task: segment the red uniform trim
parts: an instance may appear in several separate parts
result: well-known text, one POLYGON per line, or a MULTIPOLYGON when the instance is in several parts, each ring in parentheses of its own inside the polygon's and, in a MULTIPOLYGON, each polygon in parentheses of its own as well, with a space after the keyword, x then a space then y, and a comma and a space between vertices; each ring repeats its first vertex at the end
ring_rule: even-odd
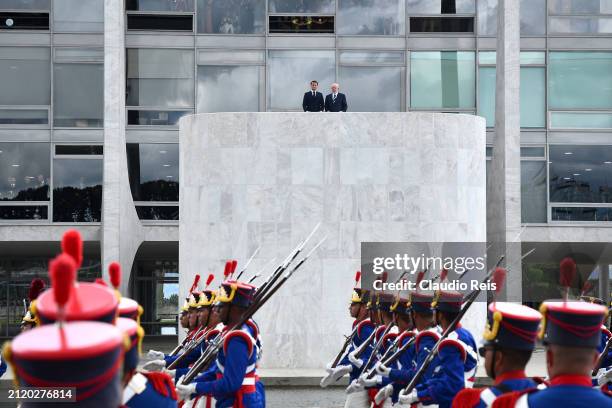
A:
POLYGON ((444 339, 440 344, 438 348, 438 350, 442 350, 444 347, 453 346, 458 349, 461 353, 462 357, 462 360, 465 362, 467 356, 466 351, 462 345, 457 341, 453 339, 444 339))
POLYGON ((436 333, 432 331, 427 330, 419 333, 415 341, 415 345, 417 350, 419 349, 420 342, 423 338, 428 337, 429 337, 433 338, 436 342, 439 340, 440 336, 436 333))
POLYGON ((403 345, 403 342, 407 339, 411 338, 415 336, 415 333, 412 331, 406 331, 400 334, 398 339, 397 342, 399 345, 403 345))
POLYGON ((612 332, 608 330, 604 325, 603 327, 602 325, 601 330, 608 338, 612 337, 612 332))
POLYGON ((559 375, 550 381, 550 387, 562 385, 574 385, 583 386, 591 388, 592 386, 592 381, 591 377, 582 375, 559 375))
POLYGON ((223 349, 225 354, 227 355, 227 349, 230 340, 236 337, 242 338, 246 343, 248 347, 248 351, 249 357, 252 355, 254 347, 253 340, 249 334, 241 330, 233 330, 225 337, 223 345, 223 349))
POLYGON ((213 329, 206 333, 205 339, 208 340, 212 338, 222 332, 216 329, 213 329))
POLYGON ((366 319, 358 323, 357 329, 357 333, 358 337, 361 337, 361 331, 362 331, 364 327, 369 326, 374 328, 375 327, 373 323, 368 319, 366 319))
POLYGON ((526 374, 524 370, 514 370, 516 371, 511 371, 498 375, 495 380, 495 385, 497 385, 505 381, 509 380, 518 379, 522 379, 527 378, 526 374))
POLYGON ((376 329, 376 333, 375 337, 377 341, 379 340, 382 334, 386 329, 386 327, 385 325, 381 325, 376 329))
POLYGON ((471 408, 477 405, 480 401, 480 397, 481 393, 484 389, 466 388, 460 391, 455 397, 452 402, 452 408, 471 408))
POLYGON ((246 323, 246 325, 250 327, 252 329, 253 333, 253 338, 256 339, 259 337, 259 329, 256 323, 252 320, 248 320, 246 323))
MULTIPOLYGON (((234 401, 233 408, 244 408, 243 398, 244 394, 250 394, 256 392, 256 384, 259 380, 259 376, 254 372, 245 374, 245 378, 255 378, 255 384, 251 385, 242 385, 236 392, 234 396, 234 401)), ((221 379, 224 375, 218 372, 216 375, 217 379, 221 379)))

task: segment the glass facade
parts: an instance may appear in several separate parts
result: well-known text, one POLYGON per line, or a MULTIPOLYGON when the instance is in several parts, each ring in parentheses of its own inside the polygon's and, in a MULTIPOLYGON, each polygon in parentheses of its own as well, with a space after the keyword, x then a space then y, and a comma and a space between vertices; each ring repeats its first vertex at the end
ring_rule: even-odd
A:
POLYGON ((61 64, 55 63, 54 68, 54 127, 103 127, 103 99, 99 97, 104 94, 104 73, 102 64, 61 64))
POLYGON ((79 223, 84 222, 101 222, 102 188, 102 178, 103 170, 101 157, 92 156, 88 158, 55 158, 53 162, 53 222, 79 223))
POLYGON ((403 0, 379 0, 375 1, 369 0, 338 0, 337 29, 337 33, 341 35, 374 35, 397 36, 404 35, 405 31, 405 4, 403 0))
POLYGON ((55 0, 53 3, 53 23, 55 32, 104 32, 103 19, 104 13, 103 6, 103 2, 98 0, 55 0))
POLYGON ((473 109, 476 103, 475 92, 476 86, 475 63, 475 52, 437 51, 429 52, 411 52, 410 73, 411 107, 422 109, 473 109))
POLYGON ((9 201, 14 202, 49 201, 50 169, 50 146, 46 143, 0 143, 0 202, 9 201))
POLYGON ((266 7, 265 0, 225 0, 221 1, 199 0, 197 2, 198 11, 197 22, 197 32, 203 34, 261 34, 265 32, 265 11, 266 7))
POLYGON ((260 96, 259 85, 262 69, 257 65, 208 65, 206 66, 198 66, 197 77, 197 112, 255 112, 260 110, 260 96))

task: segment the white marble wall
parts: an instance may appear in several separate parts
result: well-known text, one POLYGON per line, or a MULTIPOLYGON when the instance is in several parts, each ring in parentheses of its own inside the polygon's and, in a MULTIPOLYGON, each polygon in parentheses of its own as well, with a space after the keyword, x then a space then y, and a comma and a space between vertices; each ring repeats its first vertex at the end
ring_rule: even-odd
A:
MULTIPOLYGON (((337 351, 351 325, 347 309, 355 271, 360 263, 360 241, 463 241, 486 242, 485 153, 485 124, 482 118, 466 115, 427 113, 344 113, 340 114, 268 113, 219 113, 185 116, 180 123, 180 199, 179 252, 181 293, 186 293, 195 273, 215 272, 219 283, 224 260, 237 257, 240 266, 258 246, 263 248, 250 270, 256 270, 272 257, 282 258, 321 220, 321 235, 326 232, 329 236, 321 251, 256 316, 264 336, 264 367, 314 368, 323 366, 337 351)), ((472 312, 467 325, 479 336, 482 331, 485 308, 481 305, 472 312)))

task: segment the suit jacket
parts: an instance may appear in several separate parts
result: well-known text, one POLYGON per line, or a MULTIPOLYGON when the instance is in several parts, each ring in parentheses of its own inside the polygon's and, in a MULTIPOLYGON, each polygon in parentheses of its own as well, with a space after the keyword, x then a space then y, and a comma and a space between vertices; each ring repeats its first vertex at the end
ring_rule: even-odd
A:
POLYGON ((345 95, 339 92, 334 102, 331 94, 328 94, 325 99, 325 110, 329 112, 346 112, 348 107, 345 95))
POLYGON ((325 107, 324 103, 323 94, 319 92, 316 92, 315 96, 312 95, 312 91, 309 91, 304 94, 303 101, 303 108, 304 112, 319 112, 323 111, 325 107))

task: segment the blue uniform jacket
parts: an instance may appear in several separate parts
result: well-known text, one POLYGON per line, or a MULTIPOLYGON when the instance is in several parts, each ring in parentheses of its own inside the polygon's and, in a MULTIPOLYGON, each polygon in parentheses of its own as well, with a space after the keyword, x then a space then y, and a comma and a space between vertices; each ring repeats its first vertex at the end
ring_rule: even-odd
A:
MULTIPOLYGON (((357 324, 357 331, 349 348, 343 359, 339 362, 338 366, 348 365, 352 366, 352 370, 350 374, 350 381, 352 381, 358 377, 360 373, 360 369, 352 364, 347 356, 360 346, 371 334, 375 330, 375 326, 368 318, 356 324, 357 324)), ((368 359, 372 350, 372 346, 369 346, 359 358, 365 363, 368 359)))
POLYGON ((440 343, 437 354, 429 367, 431 376, 417 385, 417 393, 420 402, 424 405, 436 404, 441 408, 446 408, 450 407, 454 397, 464 388, 467 379, 473 380, 477 363, 476 344, 470 332, 461 327, 459 327, 440 343))
POLYGON ((464 389, 454 398, 452 406, 454 408, 458 407, 465 408, 485 408, 490 407, 493 402, 498 396, 514 391, 520 391, 535 388, 537 385, 535 381, 527 377, 524 371, 513 371, 497 376, 494 386, 488 388, 478 389, 464 389))
POLYGON ((262 384, 254 378, 255 370, 259 354, 258 334, 252 325, 245 325, 239 330, 233 330, 229 336, 225 339, 223 347, 218 352, 216 363, 208 370, 196 379, 196 390, 198 395, 210 394, 216 399, 216 408, 228 408, 234 406, 236 396, 245 381, 253 381, 252 391, 247 391, 242 394, 242 406, 246 408, 263 408, 265 404, 265 396, 262 384), (250 376, 253 380, 245 379, 250 376))
POLYGON ((612 407, 612 398, 600 390, 591 387, 591 380, 589 376, 569 375, 562 375, 551 380, 549 387, 543 390, 527 393, 523 395, 516 393, 505 395, 496 399, 493 405, 494 408, 502 408, 518 406, 524 407, 537 408, 562 407, 565 408, 601 408, 612 407))

